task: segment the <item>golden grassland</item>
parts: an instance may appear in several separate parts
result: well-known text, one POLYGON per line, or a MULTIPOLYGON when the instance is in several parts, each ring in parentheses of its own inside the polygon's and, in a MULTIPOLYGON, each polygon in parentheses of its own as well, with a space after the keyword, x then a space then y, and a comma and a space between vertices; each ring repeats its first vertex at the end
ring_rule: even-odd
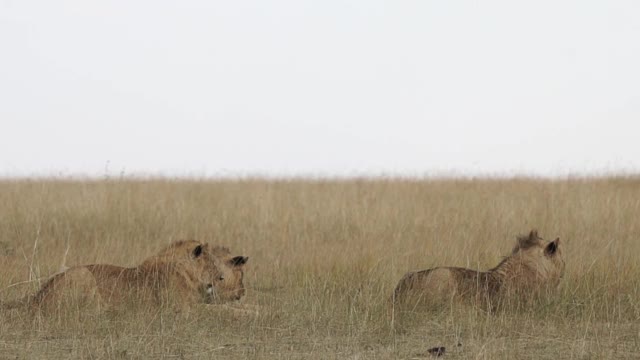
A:
POLYGON ((0 312, 0 358, 82 358, 105 359, 152 358, 322 358, 348 359, 429 358, 428 348, 445 345, 447 359, 615 359, 640 357, 640 178, 623 178, 550 180, 527 179, 425 180, 390 179, 368 180, 127 180, 75 181, 53 180, 0 180, 0 301, 10 301, 34 292, 45 278, 59 269, 66 255, 66 265, 106 262, 131 267, 173 240, 193 238, 231 247, 232 253, 250 256, 245 282, 248 288, 244 302, 262 306, 258 316, 241 316, 203 306, 183 314, 155 308, 145 312, 86 312, 72 307, 54 315, 34 314, 14 310, 0 312), (450 306, 410 314, 401 325, 391 327, 387 301, 396 282, 409 270, 445 265, 485 269, 496 265, 511 249, 516 235, 537 228, 544 239, 560 237, 568 267, 557 295, 524 309, 489 314, 471 306, 450 306))

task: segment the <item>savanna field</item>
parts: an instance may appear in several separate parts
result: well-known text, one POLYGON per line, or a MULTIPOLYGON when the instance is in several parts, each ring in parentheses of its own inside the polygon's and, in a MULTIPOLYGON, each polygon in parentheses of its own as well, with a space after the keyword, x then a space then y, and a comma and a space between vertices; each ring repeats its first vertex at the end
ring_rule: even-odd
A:
POLYGON ((125 359, 148 358, 185 359, 233 358, 238 359, 429 359, 428 348, 446 346, 445 359, 640 359, 640 178, 545 180, 528 179, 494 180, 214 180, 2 180, 0 189, 0 302, 12 301, 35 292, 45 279, 63 266, 103 262, 132 267, 173 240, 196 239, 230 247, 232 253, 249 256, 245 280, 247 293, 242 302, 260 307, 259 315, 241 315, 202 305, 180 313, 168 310, 86 312, 76 307, 51 315, 15 310, 0 311, 0 359, 125 359), (516 236, 535 228, 544 239, 560 238, 567 268, 557 293, 526 308, 489 313, 475 306, 444 306, 439 309, 418 310, 391 324, 387 302, 396 283, 407 271, 445 265, 487 270, 511 252, 516 236))

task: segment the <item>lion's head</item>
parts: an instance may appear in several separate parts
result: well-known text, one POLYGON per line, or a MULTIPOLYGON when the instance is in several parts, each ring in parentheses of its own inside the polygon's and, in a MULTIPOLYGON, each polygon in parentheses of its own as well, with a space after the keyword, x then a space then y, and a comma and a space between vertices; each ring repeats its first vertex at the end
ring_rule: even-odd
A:
POLYGON ((172 243, 153 257, 146 260, 143 264, 160 261, 174 263, 189 274, 197 283, 197 288, 203 297, 204 303, 219 303, 239 300, 246 292, 243 282, 244 270, 248 257, 242 256, 232 256, 228 248, 219 246, 211 248, 208 244, 192 240, 185 240, 172 243))
POLYGON ((212 253, 216 260, 216 264, 219 274, 214 283, 213 290, 213 296, 216 302, 224 302, 240 300, 242 296, 244 296, 246 291, 243 282, 244 270, 244 266, 248 260, 248 257, 242 256, 232 256, 228 248, 217 246, 213 248, 212 253))
POLYGON ((565 263, 562 251, 560 245, 559 237, 552 241, 546 241, 538 236, 537 230, 533 230, 527 235, 518 237, 518 240, 512 251, 512 254, 505 260, 505 265, 512 265, 505 267, 507 277, 518 283, 523 283, 518 285, 527 287, 539 285, 543 285, 553 287, 557 286, 565 271, 565 263))

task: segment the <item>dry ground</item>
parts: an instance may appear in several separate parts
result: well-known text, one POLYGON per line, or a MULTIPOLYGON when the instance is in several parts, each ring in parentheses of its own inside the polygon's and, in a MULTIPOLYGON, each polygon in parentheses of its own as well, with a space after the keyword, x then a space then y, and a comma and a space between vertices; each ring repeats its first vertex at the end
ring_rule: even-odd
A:
POLYGON ((3 302, 34 292, 41 280, 58 270, 68 247, 67 265, 101 262, 132 266, 174 239, 195 238, 230 247, 235 254, 249 255, 246 302, 263 306, 259 316, 240 316, 198 307, 189 313, 174 314, 168 311, 83 313, 73 308, 53 316, 31 315, 18 311, 0 312, 0 358, 84 358, 101 359, 158 358, 311 358, 348 359, 429 358, 428 347, 446 346, 445 359, 601 359, 640 358, 640 178, 548 181, 525 179, 501 180, 356 180, 334 181, 295 180, 287 181, 248 180, 230 181, 108 180, 98 181, 25 180, 0 182, 0 297, 3 302), (494 265, 511 250, 515 235, 536 227, 544 238, 562 238, 568 268, 557 297, 528 309, 488 314, 479 309, 452 306, 436 311, 413 313, 392 329, 387 313, 387 300, 397 280, 408 270, 446 265, 485 269, 494 265))

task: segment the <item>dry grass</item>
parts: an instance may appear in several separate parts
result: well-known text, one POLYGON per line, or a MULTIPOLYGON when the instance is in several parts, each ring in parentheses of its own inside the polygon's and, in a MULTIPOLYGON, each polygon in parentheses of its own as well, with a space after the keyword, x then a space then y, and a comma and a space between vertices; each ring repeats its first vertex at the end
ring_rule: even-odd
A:
POLYGON ((333 358, 373 359, 430 357, 425 350, 435 346, 447 346, 445 358, 516 359, 549 359, 636 358, 640 352, 640 178, 545 181, 523 179, 415 181, 404 180, 296 181, 194 181, 143 180, 68 181, 0 181, 0 300, 9 301, 35 291, 39 281, 59 269, 68 247, 67 265, 101 262, 132 266, 173 239, 195 238, 230 247, 234 253, 250 256, 246 283, 249 289, 245 302, 263 305, 263 311, 257 317, 240 317, 204 308, 181 314, 153 310, 143 313, 83 313, 75 308, 54 316, 32 315, 14 311, 0 313, 0 358, 9 358, 239 358, 333 358), (487 269, 510 251, 515 235, 536 227, 544 238, 561 237, 567 261, 567 271, 558 296, 530 309, 489 315, 476 308, 454 307, 437 312, 416 313, 399 328, 390 327, 386 303, 397 280, 408 270, 444 265, 487 269))

